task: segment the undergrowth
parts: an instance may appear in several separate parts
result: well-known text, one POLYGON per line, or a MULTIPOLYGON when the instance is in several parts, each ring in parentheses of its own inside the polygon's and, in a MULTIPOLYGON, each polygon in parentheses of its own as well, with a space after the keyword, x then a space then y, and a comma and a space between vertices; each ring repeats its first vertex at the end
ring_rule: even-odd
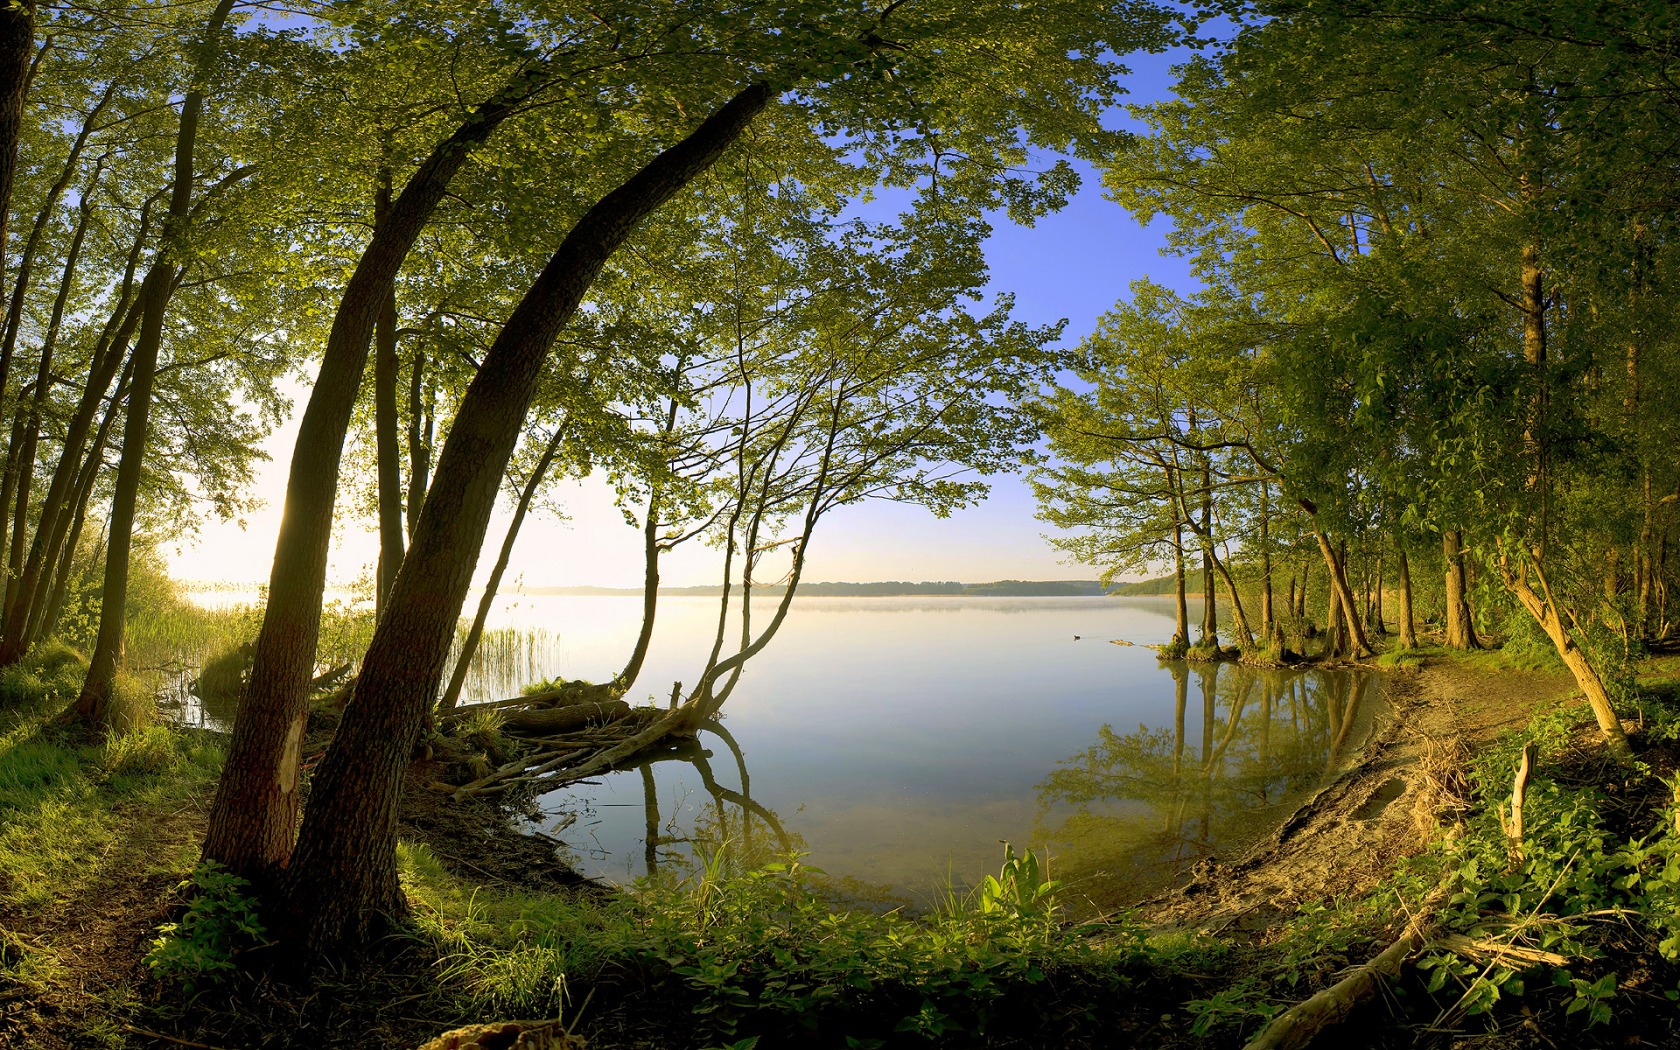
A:
POLYGON ((555 1016, 578 1008, 569 988, 608 986, 629 976, 669 1012, 661 1020, 699 1035, 698 1045, 742 1045, 743 1039, 763 1039, 767 1045, 919 1046, 960 1033, 963 1045, 981 1045, 1004 1032, 1035 1029, 1043 1033, 1082 1026, 1087 1010, 1123 994, 1131 970, 1149 951, 1135 930, 1111 927, 1100 941, 1061 921, 1055 890, 1035 856, 1007 851, 1000 872, 931 917, 835 908, 811 882, 822 873, 791 856, 759 864, 744 864, 727 847, 707 856, 687 877, 643 880, 632 893, 601 900, 467 891, 448 876, 428 849, 406 844, 401 857, 404 881, 418 905, 421 929, 446 955, 445 981, 489 1015, 555 1016))

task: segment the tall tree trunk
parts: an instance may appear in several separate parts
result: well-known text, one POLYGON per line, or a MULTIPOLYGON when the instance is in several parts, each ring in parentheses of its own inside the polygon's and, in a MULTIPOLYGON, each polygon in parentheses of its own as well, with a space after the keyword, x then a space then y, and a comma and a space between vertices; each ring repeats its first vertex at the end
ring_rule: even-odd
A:
POLYGON ((99 632, 82 690, 71 711, 73 716, 103 729, 110 726, 109 698, 122 651, 132 536, 149 432, 151 397, 166 312, 175 284, 176 267, 173 257, 189 224, 194 184, 194 154, 204 99, 204 89, 219 48, 221 33, 235 0, 220 0, 212 12, 197 48, 191 88, 185 94, 179 119, 170 198, 158 255, 139 293, 144 304, 135 351, 122 450, 111 508, 99 632))
MULTIPOLYGON (((5 276, 8 272, 6 250, 9 239, 9 216, 26 98, 35 67, 33 60, 36 0, 15 0, 0 7, 0 293, 4 292, 5 276)), ((9 380, 13 343, 8 339, 0 349, 0 400, 4 399, 9 380)), ((24 274, 20 268, 17 284, 25 284, 24 274)), ((21 299, 15 288, 12 298, 21 299)), ((5 527, 0 515, 0 530, 5 527)))
MULTIPOLYGON (((5 623, 26 622, 28 612, 15 613, 22 591, 25 556, 24 537, 30 521, 30 500, 41 429, 53 382, 52 365, 65 310, 74 285, 79 259, 91 217, 94 194, 104 165, 101 161, 81 195, 77 224, 69 247, 47 329, 40 346, 38 367, 28 414, 23 424, 22 441, 15 460, 15 507, 7 560, 8 576, 5 623)), ((0 641, 0 662, 5 660, 4 644, 0 641)), ((79 459, 79 450, 69 458, 79 459)))
POLYGON ((319 767, 283 889, 290 941, 310 956, 331 957, 367 941, 404 908, 395 870, 395 832, 398 794, 434 692, 495 497, 550 347, 607 260, 643 219, 714 163, 776 95, 761 83, 742 90, 679 143, 672 145, 584 213, 504 325, 460 403, 387 610, 374 635, 333 743, 319 767))
POLYGON ((1225 563, 1211 552, 1211 546, 1208 551, 1216 570, 1225 584, 1240 647, 1244 652, 1254 648, 1254 640, 1237 587, 1225 563))
MULTIPOLYGON (((382 611, 384 602, 402 561, 404 544, 403 497, 400 474, 397 405, 397 384, 399 365, 396 348, 397 309, 394 283, 387 290, 376 318, 374 377, 377 477, 380 544, 377 575, 376 616, 382 611)), ((376 229, 389 213, 391 204, 391 174, 388 168, 382 170, 376 198, 376 229)))
POLYGON ((1388 632, 1386 626, 1383 605, 1383 560, 1380 555, 1376 560, 1373 572, 1371 611, 1371 633, 1378 637, 1386 636, 1388 632))
POLYGON ((1462 530, 1442 530, 1443 554, 1446 561, 1445 605, 1446 619, 1444 643, 1448 648, 1470 651, 1482 648, 1475 631, 1472 611, 1468 598, 1468 590, 1463 555, 1462 530))
MULTIPOLYGON (((128 358, 128 345, 141 318, 143 304, 134 294, 133 284, 149 228, 151 201, 142 210, 139 231, 131 247, 117 301, 95 347, 87 381, 76 408, 66 428, 60 459, 39 510, 35 534, 18 588, 18 600, 10 605, 0 643, 0 666, 14 663, 38 639, 43 618, 43 584, 52 577, 70 527, 71 506, 89 433, 117 370, 128 358)), ((108 412, 101 433, 105 433, 114 410, 108 412)))
POLYGON ((1414 616, 1413 599, 1409 573, 1409 564, 1405 550, 1397 545, 1398 558, 1397 563, 1399 594, 1401 605, 1399 623, 1399 643, 1403 649, 1414 649, 1418 647, 1414 616))
POLYGON ((456 708, 474 654, 482 638, 484 629, 524 519, 535 496, 556 455, 566 429, 564 422, 556 428, 522 490, 513 515, 467 636, 464 641, 447 687, 436 708, 441 715, 456 708))
POLYGON ((1260 541, 1262 565, 1261 614, 1261 630, 1262 644, 1269 648, 1281 646, 1273 607, 1272 556, 1269 532, 1269 486, 1262 480, 1261 487, 1260 541))
POLYGON ((1175 633, 1173 641, 1174 656, 1180 656, 1189 645, 1188 617, 1186 591, 1186 576, 1181 523, 1175 520, 1173 537, 1175 588, 1175 633))
POLYGON ((62 551, 48 567, 54 581, 48 600, 39 606, 39 618, 33 618, 29 630, 32 638, 47 637, 54 632, 68 592, 69 581, 74 569, 75 556, 98 475, 105 466, 104 453, 115 420, 123 410, 132 376, 132 357, 110 399, 90 450, 81 465, 72 487, 65 537, 62 541, 62 551))
MULTIPOLYGON (((209 819, 203 857, 259 884, 267 883, 292 852, 299 808, 299 751, 307 710, 307 688, 314 671, 327 560, 343 445, 379 313, 384 309, 400 267, 461 165, 535 90, 533 70, 518 75, 437 144, 414 173, 367 245, 341 296, 316 381, 301 419, 290 468, 280 534, 277 541, 263 623, 255 646, 252 669, 228 745, 228 753, 209 819)), ((437 668, 425 692, 428 707, 436 690, 437 668)))
POLYGON ((642 618, 636 642, 624 669, 613 679, 614 691, 620 695, 629 692, 639 674, 651 645, 659 596, 661 547, 658 535, 661 492, 656 483, 651 493, 643 527, 644 549, 644 577, 642 618))
POLYGON ((409 482, 406 499, 405 516, 407 536, 412 540, 431 473, 433 411, 430 396, 431 390, 425 382, 427 359, 424 348, 417 345, 411 367, 408 403, 409 409, 407 440, 409 459, 409 482))

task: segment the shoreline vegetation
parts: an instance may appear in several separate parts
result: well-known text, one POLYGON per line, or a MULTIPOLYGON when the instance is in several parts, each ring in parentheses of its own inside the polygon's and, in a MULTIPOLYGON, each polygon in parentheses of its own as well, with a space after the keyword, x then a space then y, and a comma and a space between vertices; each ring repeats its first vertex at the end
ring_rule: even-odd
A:
MULTIPOLYGON (((1294 1004, 1384 1017, 1390 1034, 1371 1045, 1402 1047, 1445 1015, 1467 1037, 1510 1039, 1524 1017, 1585 1047, 1673 1038, 1676 1015, 1663 990, 1680 988, 1670 943, 1680 943, 1680 839, 1665 778, 1680 768, 1680 655, 1658 653, 1638 665, 1628 724, 1638 767, 1607 764, 1605 745, 1565 670, 1497 649, 1465 655, 1430 643, 1390 661, 1390 719, 1358 760, 1309 798, 1278 832, 1236 856, 1204 858, 1169 891, 1094 921, 1073 919, 1050 858, 1007 851, 997 875, 958 887, 926 915, 879 915, 833 903, 837 887, 768 840, 749 850, 734 842, 627 890, 586 884, 563 869, 549 842, 514 831, 519 799, 460 798, 432 786, 446 766, 517 747, 506 725, 486 710, 441 727, 407 781, 400 814, 400 876, 414 919, 359 969, 295 984, 262 976, 269 935, 239 880, 197 862, 207 797, 223 761, 223 736, 159 723, 103 739, 51 720, 85 665, 73 649, 46 649, 0 679, 11 706, 0 731, 6 761, 0 783, 0 1046, 418 1047, 447 1028, 514 1017, 548 1018, 570 1035, 553 1046, 756 1046, 807 1040, 821 1046, 1274 1046, 1294 1004), (1344 968, 1381 957, 1399 1001, 1348 1000, 1344 968), (1514 834, 1510 786, 1527 753, 1531 772, 1514 834)), ((319 753, 336 727, 333 689, 312 703, 305 753, 319 753)))

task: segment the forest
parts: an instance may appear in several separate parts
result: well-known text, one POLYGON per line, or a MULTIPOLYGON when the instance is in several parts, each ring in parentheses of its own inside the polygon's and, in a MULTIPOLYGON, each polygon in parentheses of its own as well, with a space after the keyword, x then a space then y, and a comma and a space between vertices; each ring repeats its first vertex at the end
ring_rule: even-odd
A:
MULTIPOLYGON (((1570 1046, 1673 1045, 1680 1027, 1680 663, 1671 586, 1680 576, 1680 291, 1669 224, 1680 219, 1680 18, 1651 0, 1287 0, 783 3, 311 0, 9 1, 0 11, 0 397, 7 424, 0 521, 0 1047, 231 1047, 1570 1046), (885 906, 753 794, 733 727, 759 667, 798 640, 806 556, 851 508, 877 501, 960 515, 999 477, 1026 478, 1052 545, 1103 583, 809 584, 807 600, 1043 601, 1143 603, 1172 627, 1078 659, 1143 661, 1169 713, 1129 734, 1120 708, 1037 785, 1037 840, 924 906, 885 906), (492 699, 468 681, 507 642, 494 616, 520 530, 566 479, 604 478, 641 547, 635 624, 604 679, 552 667, 492 699), (1032 226, 1068 205, 1085 173, 1191 268, 1195 290, 1135 281, 1083 339, 1024 319, 987 264, 998 226, 1032 226), (207 608, 167 577, 163 550, 253 510, 263 440, 295 419, 279 533, 258 605, 207 608), (627 888, 580 875, 532 815, 552 792, 639 770, 646 788, 646 875, 627 888), (715 800, 718 841, 662 832, 652 763, 681 757, 715 800), (336 534, 365 516, 379 536, 364 608, 334 602, 327 577, 336 534), (683 681, 653 680, 655 629, 703 598, 707 618, 683 681), (1127 56, 1174 56, 1170 98, 1129 102, 1127 56), (715 552, 716 585, 673 593, 661 568, 698 547, 715 552), (722 784, 701 733, 732 751, 740 787, 722 784), (221 720, 184 725, 180 703, 221 720)), ((1048 722, 1058 674, 1015 717, 1048 722)), ((924 698, 887 676, 865 688, 912 706, 924 698)))

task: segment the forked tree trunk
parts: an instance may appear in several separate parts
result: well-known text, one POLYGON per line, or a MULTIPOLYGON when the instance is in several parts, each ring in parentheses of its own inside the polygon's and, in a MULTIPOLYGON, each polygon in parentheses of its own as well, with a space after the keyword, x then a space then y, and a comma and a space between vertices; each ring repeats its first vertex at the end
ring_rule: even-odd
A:
POLYGON ((1223 561, 1213 554, 1210 547, 1209 552, 1216 570, 1225 584, 1240 647, 1245 651, 1252 650, 1254 646, 1254 638, 1234 580, 1223 561))
MULTIPOLYGON (((232 731, 203 849, 204 857, 261 886, 291 855, 299 808, 299 752, 306 716, 308 684, 314 673, 327 561, 343 446, 379 313, 384 309, 400 267, 461 165, 535 90, 532 70, 510 80, 495 97, 477 109, 425 158, 373 234, 343 292, 311 395, 301 418, 290 469, 281 530, 276 547, 263 623, 256 644, 249 680, 232 731)), ((437 686, 436 671, 426 694, 428 706, 437 686)))
POLYGON ((1463 556, 1462 530, 1442 530, 1443 553, 1446 563, 1445 609, 1446 617, 1444 644, 1449 648, 1468 651, 1482 648, 1475 631, 1472 612, 1468 598, 1468 591, 1463 556))
MULTIPOLYGON (((1373 654, 1354 611, 1356 607, 1347 583, 1342 563, 1337 557, 1324 533, 1318 528, 1315 521, 1313 531, 1330 575, 1330 585, 1340 605, 1350 641, 1350 654, 1361 660, 1373 654)), ((1315 513, 1311 507, 1304 505, 1310 515, 1315 513)))
POLYGON ((460 403, 385 616, 376 629, 334 741, 317 770, 297 845, 283 882, 287 940, 311 958, 336 958, 380 933, 405 906, 396 880, 395 833, 399 791, 433 696, 503 473, 519 433, 549 349, 609 257, 643 219, 714 163, 776 95, 762 84, 746 87, 682 140, 659 155, 584 213, 504 325, 460 403))
POLYGON ((1399 623, 1399 641, 1402 648, 1415 649, 1418 645, 1414 618, 1413 597, 1410 580, 1408 559, 1404 549, 1399 549, 1397 566, 1399 594, 1401 605, 1399 623))

